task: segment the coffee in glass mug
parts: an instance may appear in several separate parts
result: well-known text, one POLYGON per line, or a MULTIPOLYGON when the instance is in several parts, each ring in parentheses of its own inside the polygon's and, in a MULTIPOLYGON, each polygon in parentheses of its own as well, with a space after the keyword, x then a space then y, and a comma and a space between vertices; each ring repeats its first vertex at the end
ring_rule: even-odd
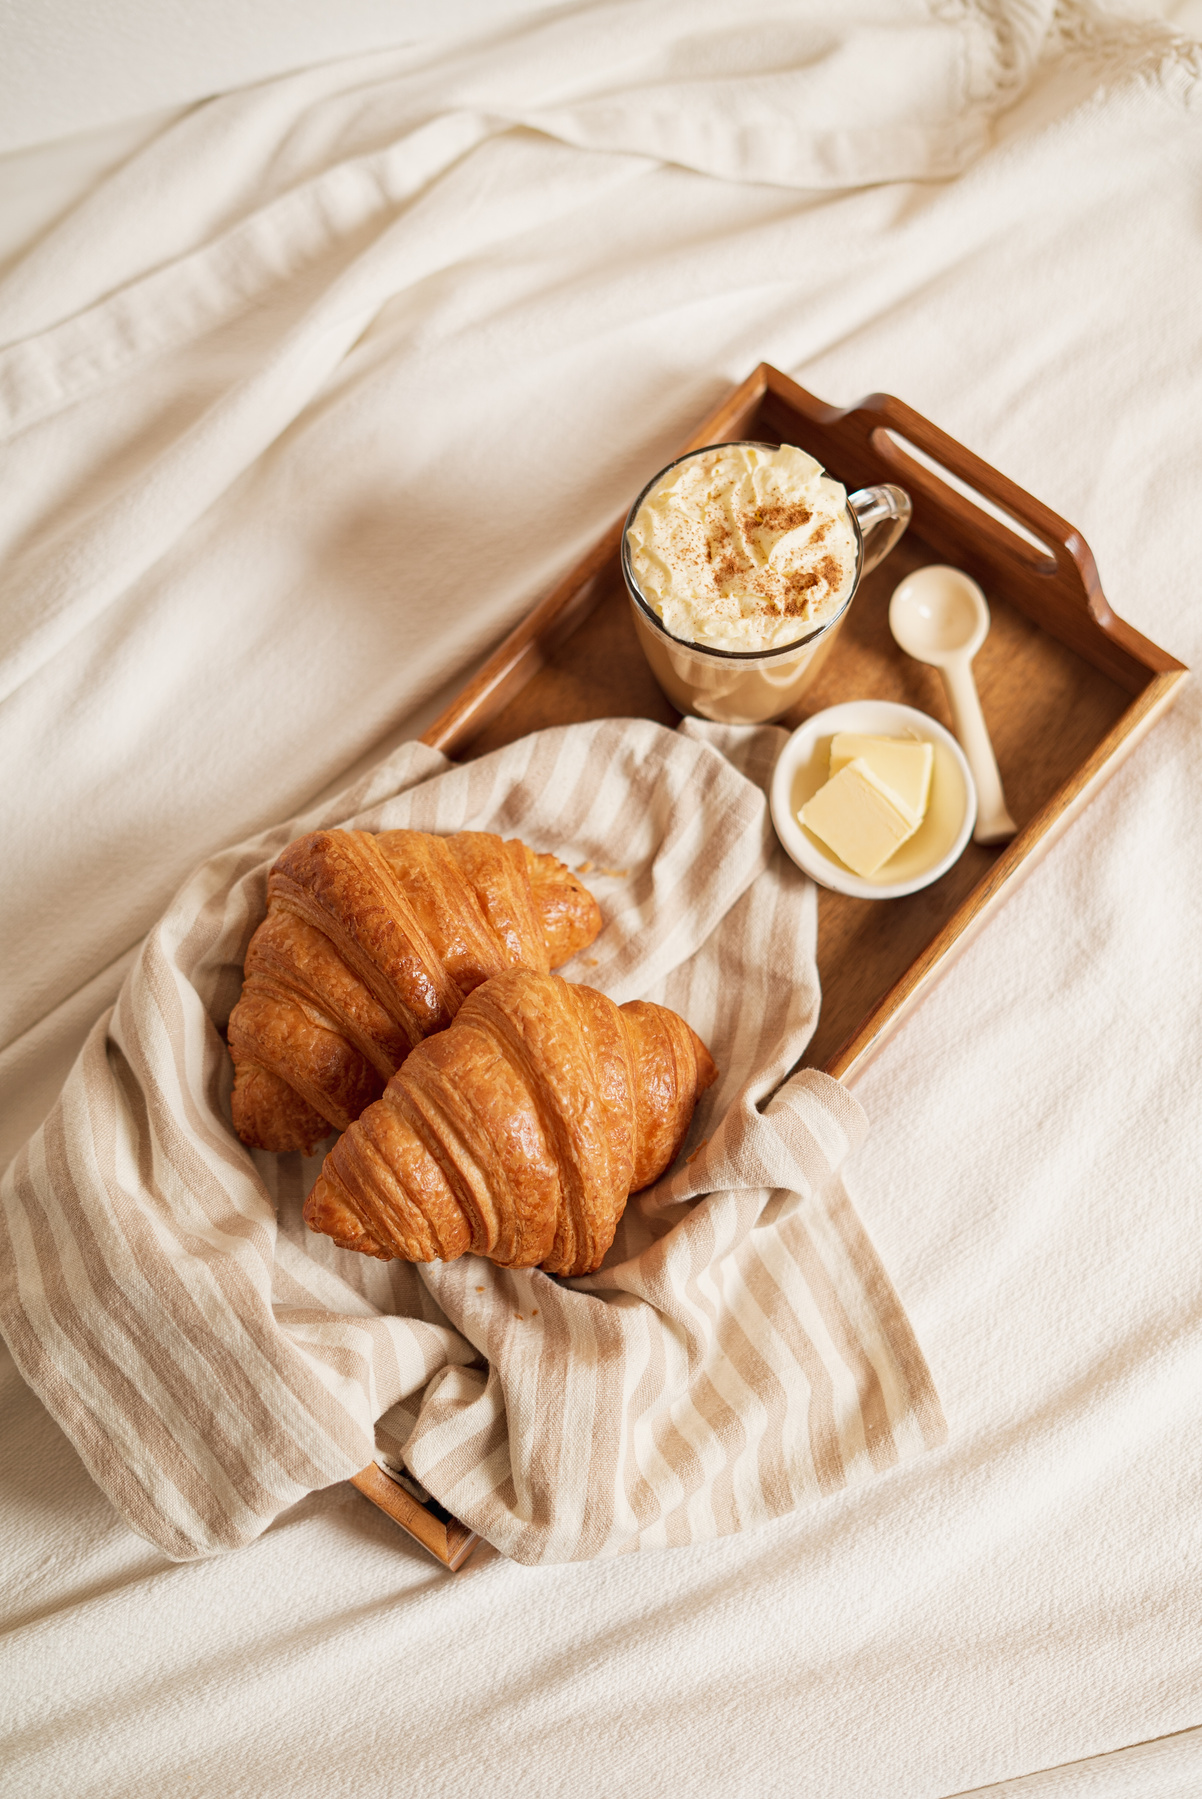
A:
POLYGON ((779 717, 803 694, 831 646, 863 575, 878 564, 899 539, 911 517, 910 497, 900 488, 883 484, 848 495, 811 455, 796 446, 741 442, 708 446, 679 458, 649 482, 630 509, 622 539, 622 564, 640 642, 658 682, 678 709, 720 722, 755 723, 779 717))

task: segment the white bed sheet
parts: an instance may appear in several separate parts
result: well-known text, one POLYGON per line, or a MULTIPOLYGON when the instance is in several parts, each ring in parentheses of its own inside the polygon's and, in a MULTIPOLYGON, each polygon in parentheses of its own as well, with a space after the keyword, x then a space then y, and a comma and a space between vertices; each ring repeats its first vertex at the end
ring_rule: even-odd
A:
POLYGON ((321 0, 258 0, 251 8, 235 0, 206 0, 200 7, 183 0, 94 0, 84 9, 71 0, 40 0, 36 6, 7 7, 4 22, 4 57, 0 64, 0 150, 17 149, 89 130, 99 131, 155 110, 181 105, 329 59, 493 28, 510 17, 555 9, 563 0, 437 0, 340 0, 336 8, 321 0))
MULTIPOLYGON (((415 1792, 950 1794, 1188 1728, 1202 1719, 1196 1628, 1202 1261, 1198 1243, 1199 703, 1193 688, 888 1048, 857 1090, 874 1125, 852 1189, 932 1363, 952 1431, 947 1448, 872 1492, 728 1542, 601 1567, 524 1571, 486 1551, 451 1581, 347 1487, 312 1496, 237 1557, 175 1568, 126 1531, 4 1358, 5 1792, 333 1794, 374 1785, 415 1792)), ((44 1110, 85 1029, 112 996, 133 942, 192 859, 303 801, 411 723, 595 532, 713 398, 764 356, 836 401, 888 386, 1081 526, 1118 612, 1191 663, 1202 639, 1193 598, 1202 388, 1199 50, 1155 28, 1063 15, 1061 53, 1027 69, 1049 19, 1015 7, 1017 71, 991 142, 944 179, 816 189, 668 165, 620 133, 648 116, 629 69, 602 69, 628 105, 601 144, 517 128, 499 140, 500 174, 435 197, 477 211, 441 268, 397 288, 274 442, 111 605, 65 637, 0 710, 8 810, 6 1142, 13 1149, 44 1110), (480 505, 450 533, 439 505, 451 468, 465 467, 480 505), (548 211, 498 232, 495 207, 525 182, 548 211), (230 631, 260 618, 261 704, 230 631), (293 620, 307 638, 272 662, 271 639, 293 620), (344 467, 368 435, 372 482, 344 467)), ((0 297, 36 328, 105 275, 73 264, 71 240, 0 297)), ((1168 1791, 1198 1739, 1093 1765, 1088 1792, 1168 1791)), ((585 93, 605 59, 584 7, 558 23, 557 70, 585 93)), ((57 515, 37 488, 24 542, 38 554, 80 516, 66 471, 57 515)), ((88 423, 60 440, 77 448, 84 505, 99 479, 88 423)), ((229 205, 259 201, 279 169, 267 156, 229 205)), ((225 379, 210 347, 195 363, 201 386, 225 379)))

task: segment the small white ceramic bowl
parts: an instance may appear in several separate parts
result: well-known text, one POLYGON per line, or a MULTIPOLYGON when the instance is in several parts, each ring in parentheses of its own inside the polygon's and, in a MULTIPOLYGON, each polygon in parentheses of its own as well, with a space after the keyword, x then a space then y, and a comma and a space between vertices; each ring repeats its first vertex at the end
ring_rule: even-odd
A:
POLYGON ((967 761, 956 739, 938 722, 914 708, 895 702, 865 700, 842 703, 812 716, 790 736, 775 767, 770 798, 772 818, 781 843, 794 861, 821 886, 858 898, 887 899, 911 894, 935 882, 955 863, 971 837, 977 813, 977 795, 967 761), (872 879, 856 875, 798 820, 798 812, 827 780, 831 738, 842 731, 897 737, 912 736, 931 743, 934 751, 930 801, 926 817, 918 830, 872 879))

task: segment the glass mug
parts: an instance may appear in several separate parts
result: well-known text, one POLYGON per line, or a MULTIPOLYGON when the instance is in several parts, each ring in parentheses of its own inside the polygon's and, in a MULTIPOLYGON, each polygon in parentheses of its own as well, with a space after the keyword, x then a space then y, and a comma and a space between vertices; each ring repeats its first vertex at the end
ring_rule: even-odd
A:
MULTIPOLYGON (((789 710, 815 678, 838 633, 863 576, 876 567, 900 539, 911 519, 912 503, 906 491, 889 483, 862 489, 847 496, 847 508, 857 544, 855 571, 849 592, 836 614, 815 623, 794 642, 765 651, 731 651, 681 640, 670 634, 640 591, 630 559, 629 531, 644 500, 659 481, 682 462, 727 446, 709 445, 676 459, 647 483, 630 508, 622 534, 621 562, 639 641, 658 683, 678 710, 718 722, 746 724, 770 721, 789 710)), ((776 451, 778 445, 757 443, 750 447, 776 451)))

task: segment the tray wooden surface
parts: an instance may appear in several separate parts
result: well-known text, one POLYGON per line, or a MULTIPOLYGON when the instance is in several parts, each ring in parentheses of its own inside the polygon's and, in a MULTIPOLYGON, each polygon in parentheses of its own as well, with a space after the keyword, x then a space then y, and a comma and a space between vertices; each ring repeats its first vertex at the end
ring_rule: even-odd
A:
MULTIPOLYGON (((906 572, 932 562, 953 563, 977 579, 989 599, 993 626, 973 665, 1017 834, 1004 849, 970 844, 958 863, 931 888, 890 902, 868 901, 820 890, 817 957, 823 996, 820 1022, 804 1061, 850 1084, 975 932, 1126 756, 1178 691, 1187 669, 1116 616, 1105 599, 1091 552, 1075 528, 893 396, 877 394, 844 411, 825 404, 769 365, 760 365, 674 454, 722 441, 791 442, 809 451, 850 490, 888 480, 906 488, 914 503, 913 521, 901 543, 862 584, 821 672, 785 725, 845 699, 880 698, 903 701, 952 726, 938 672, 905 658, 887 630, 888 597, 906 572)), ((622 517, 508 637, 422 740, 454 757, 475 757, 543 727, 601 717, 638 715, 674 726, 679 716, 658 687, 637 643, 619 563, 622 517)), ((458 1567, 473 1545, 441 1547, 430 1527, 400 1515, 394 1502, 384 1508, 451 1567, 458 1567)), ((378 1504, 403 1490, 370 1468, 357 1481, 378 1504)))

